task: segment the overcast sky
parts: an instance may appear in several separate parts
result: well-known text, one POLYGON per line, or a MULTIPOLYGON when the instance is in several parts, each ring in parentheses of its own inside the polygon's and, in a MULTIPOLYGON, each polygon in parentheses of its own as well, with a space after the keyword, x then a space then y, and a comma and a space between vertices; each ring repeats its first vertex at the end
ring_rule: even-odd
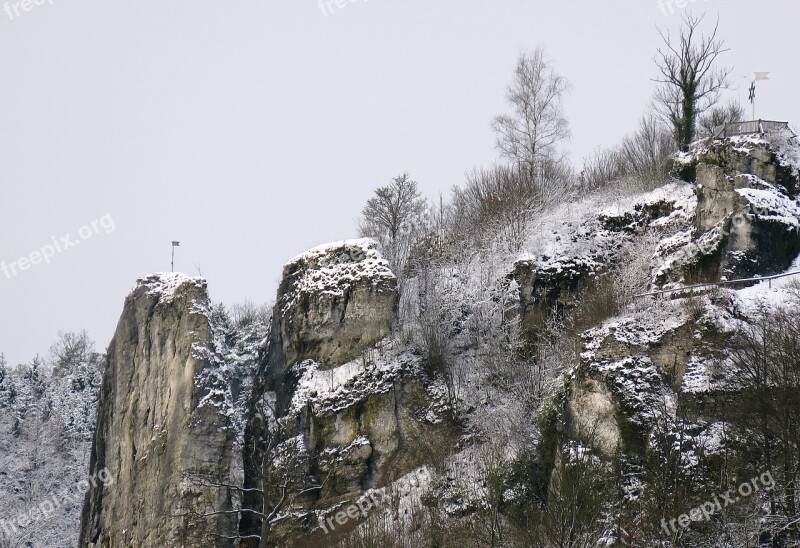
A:
MULTIPOLYGON (((354 220, 373 189, 402 172, 409 172, 431 198, 461 183, 467 170, 497 160, 490 119, 505 110, 504 92, 520 51, 543 45, 557 68, 574 86, 566 106, 573 133, 569 156, 576 163, 597 147, 612 145, 635 126, 651 98, 657 25, 676 27, 681 10, 651 0, 585 1, 441 0, 339 0, 323 13, 317 0, 214 2, 206 0, 36 0, 41 6, 9 0, 0 14, 0 52, 3 68, 0 83, 0 262, 16 263, 17 275, 0 273, 0 350, 14 364, 45 353, 60 331, 87 329, 102 350, 110 341, 125 298, 139 276, 170 269, 170 240, 180 240, 175 269, 208 277, 212 298, 226 302, 272 302, 283 263, 316 244, 355 236, 354 220), (19 258, 34 259, 47 244, 62 250, 21 272, 19 258)), ((721 33, 731 48, 724 61, 735 68, 733 96, 744 100, 753 71, 771 71, 772 79, 759 85, 758 116, 800 122, 798 53, 800 49, 800 1, 696 0, 687 4, 720 20, 721 33)))

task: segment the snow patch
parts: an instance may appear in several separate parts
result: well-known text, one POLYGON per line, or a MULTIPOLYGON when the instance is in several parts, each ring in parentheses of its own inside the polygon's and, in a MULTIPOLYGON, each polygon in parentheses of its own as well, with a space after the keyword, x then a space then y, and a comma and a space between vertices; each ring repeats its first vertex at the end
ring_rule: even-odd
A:
POLYGON ((776 222, 797 228, 800 227, 800 205, 796 202, 773 187, 767 189, 745 188, 736 189, 735 192, 747 200, 750 206, 751 212, 757 219, 762 220, 776 222))
POLYGON ((199 277, 190 277, 184 274, 178 273, 174 273, 158 272, 137 280, 137 284, 131 292, 129 296, 136 292, 140 288, 145 288, 146 295, 157 297, 161 303, 168 303, 173 301, 177 295, 179 289, 185 285, 193 286, 205 291, 207 287, 207 282, 205 278, 199 277))
POLYGON ((291 259, 284 267, 284 277, 293 273, 292 287, 281 306, 282 314, 292 308, 304 294, 313 294, 319 296, 341 297, 352 287, 357 284, 367 284, 378 290, 387 282, 394 282, 396 277, 378 251, 378 242, 368 238, 335 242, 315 247, 291 259))
POLYGON ((309 406, 316 412, 342 410, 367 397, 384 393, 393 388, 395 382, 404 373, 418 370, 419 359, 406 350, 400 349, 397 341, 390 340, 379 343, 378 348, 368 349, 359 357, 338 367, 321 371, 319 363, 313 360, 304 360, 292 366, 291 371, 299 378, 290 405, 293 412, 299 412, 309 406))

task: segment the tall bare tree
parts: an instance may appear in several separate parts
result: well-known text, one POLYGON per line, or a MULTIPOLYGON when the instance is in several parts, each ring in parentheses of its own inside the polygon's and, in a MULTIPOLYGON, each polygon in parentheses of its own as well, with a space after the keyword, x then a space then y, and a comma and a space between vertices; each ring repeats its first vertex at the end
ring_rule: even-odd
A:
POLYGON ((493 128, 497 135, 497 146, 503 156, 522 167, 531 179, 536 177, 538 167, 547 159, 552 158, 559 143, 570 136, 569 126, 564 114, 562 102, 570 87, 568 81, 554 70, 540 47, 532 52, 520 54, 513 79, 507 90, 507 99, 512 109, 512 114, 498 116, 493 123, 493 128))
POLYGON ((678 37, 673 37, 669 31, 659 29, 659 33, 664 43, 658 50, 655 61, 660 74, 655 80, 659 84, 655 94, 655 105, 658 111, 672 127, 676 143, 680 148, 684 148, 694 141, 698 116, 707 110, 716 103, 722 90, 728 87, 731 68, 717 68, 716 63, 719 56, 728 51, 723 40, 717 38, 719 24, 718 20, 711 35, 702 34, 699 30, 704 18, 688 13, 683 16, 681 29, 678 37))
POLYGON ((84 330, 78 333, 72 332, 59 332, 57 341, 51 346, 48 364, 52 369, 53 375, 58 378, 75 371, 85 364, 93 363, 100 359, 100 355, 95 351, 94 344, 85 330, 84 330))

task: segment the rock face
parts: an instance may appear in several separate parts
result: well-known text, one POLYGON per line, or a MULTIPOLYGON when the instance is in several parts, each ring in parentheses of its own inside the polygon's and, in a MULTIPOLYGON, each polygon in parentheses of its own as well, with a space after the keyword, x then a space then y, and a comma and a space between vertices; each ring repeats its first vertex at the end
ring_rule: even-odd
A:
MULTIPOLYGON (((584 333, 579 364, 568 374, 556 400, 556 419, 544 437, 552 436, 561 452, 574 443, 588 449, 609 462, 615 459, 629 467, 622 473, 641 477, 644 464, 663 458, 658 440, 681 438, 682 428, 691 433, 701 446, 685 445, 687 452, 715 454, 703 441, 720 439, 716 432, 732 412, 744 388, 726 353, 731 349, 736 326, 745 324, 749 316, 770 297, 768 283, 741 291, 721 290, 698 297, 639 301, 636 305, 584 333)), ((676 288, 699 279, 708 281, 771 274, 787 270, 800 253, 800 208, 797 202, 800 149, 795 142, 780 149, 765 141, 762 135, 706 143, 678 160, 684 174, 691 175, 698 203, 690 226, 660 241, 652 269, 656 284, 677 283, 676 288)), ((551 466, 559 466, 560 454, 553 454, 551 466)))
POLYGON ((389 335, 395 318, 397 298, 396 279, 372 240, 354 240, 318 247, 288 262, 284 269, 274 313, 272 332, 266 359, 256 381, 244 448, 245 488, 250 489, 244 499, 245 513, 239 529, 248 546, 286 546, 294 542, 311 542, 309 535, 319 534, 319 520, 373 487, 385 485, 429 460, 425 438, 439 438, 448 428, 438 413, 437 402, 420 376, 419 359, 389 335), (288 490, 276 489, 276 477, 292 478, 288 490), (274 526, 255 513, 280 517, 274 526))
POLYGON ((586 333, 581 362, 567 387, 563 435, 595 449, 606 458, 611 459, 619 451, 626 453, 639 454, 643 452, 656 415, 662 406, 664 396, 680 390, 687 367, 693 357, 707 355, 707 342, 679 306, 673 303, 667 303, 654 315, 653 310, 613 320, 586 333))
POLYGON ((758 135, 725 138, 702 143, 688 153, 677 158, 675 169, 684 180, 695 181, 700 177, 698 170, 701 165, 715 166, 728 175, 749 174, 775 185, 783 187, 789 195, 795 196, 798 192, 796 167, 790 159, 780 154, 774 145, 758 135))
POLYGON ((538 331, 553 314, 559 315, 573 306, 579 293, 588 288, 593 279, 600 275, 606 265, 593 260, 576 259, 570 259, 544 262, 531 259, 518 260, 514 264, 513 278, 519 286, 521 319, 524 331, 530 339, 535 339, 538 331))
POLYGON ((205 280, 176 274, 159 274, 141 280, 126 300, 123 312, 108 352, 108 361, 99 402, 97 425, 91 464, 93 478, 105 469, 113 482, 99 483, 88 492, 83 512, 80 545, 89 547, 152 546, 216 546, 215 534, 228 534, 233 526, 222 514, 219 519, 207 521, 196 514, 226 510, 230 503, 228 490, 212 487, 211 483, 225 483, 229 473, 234 432, 228 417, 218 411, 214 403, 215 395, 197 380, 213 366, 206 356, 212 337, 208 311, 209 303, 205 280))
MULTIPOLYGON (((702 248, 691 259, 683 262, 681 274, 687 281, 716 281, 722 278, 732 279, 771 274, 785 270, 800 250, 800 234, 797 219, 800 210, 796 201, 800 180, 797 164, 760 136, 750 136, 715 141, 703 144, 679 160, 680 172, 686 174, 695 185, 697 201, 693 238, 702 248)), ((789 144, 783 151, 796 152, 796 145, 789 144)))
POLYGON ((621 261, 630 261, 631 257, 623 257, 625 247, 639 235, 651 228, 662 229, 666 227, 688 228, 695 209, 695 203, 690 184, 674 183, 650 193, 633 198, 615 208, 601 211, 587 211, 583 220, 578 226, 558 228, 543 236, 555 242, 545 253, 515 261, 511 277, 518 283, 520 312, 523 330, 531 341, 550 317, 563 315, 573 309, 582 295, 602 291, 603 278, 621 261))
MULTIPOLYGON (((81 547, 217 546, 222 547, 325 546, 334 543, 332 516, 347 513, 343 533, 368 516, 351 515, 355 504, 426 465, 444 463, 458 452, 444 475, 440 499, 455 515, 484 503, 473 496, 477 476, 462 473, 471 490, 449 490, 458 475, 476 462, 469 453, 482 442, 459 430, 452 417, 459 395, 437 368, 435 356, 426 346, 423 301, 401 326, 397 319, 398 283, 374 241, 361 239, 319 246, 286 263, 271 320, 262 317, 258 330, 238 354, 230 349, 242 341, 222 327, 221 308, 211 309, 204 280, 166 273, 143 279, 129 296, 108 353, 91 462, 92 476, 111 480, 93 485, 86 498, 81 525, 81 547), (242 452, 243 485, 230 481, 235 439, 242 452)), ((519 408, 520 418, 536 420, 541 450, 521 473, 540 497, 557 481, 554 471, 585 451, 620 468, 624 492, 637 494, 650 463, 663 460, 658 452, 683 434, 684 422, 696 439, 713 438, 740 388, 729 382, 724 345, 753 304, 744 292, 720 291, 695 300, 631 299, 645 287, 783 271, 800 252, 800 206, 797 202, 800 153, 789 159, 761 137, 705 143, 678 161, 689 180, 673 182, 647 194, 620 198, 610 206, 604 198, 562 206, 579 208, 576 214, 553 215, 553 226, 536 228, 541 236, 515 263, 504 263, 499 290, 485 293, 493 314, 474 315, 476 323, 488 318, 505 327, 513 311, 521 318, 523 343, 547 342, 549 320, 586 315, 582 346, 565 352, 577 360, 535 418, 532 409, 519 408), (627 291, 618 304, 608 288, 627 291)), ((464 297, 444 335, 462 341, 447 358, 470 365, 483 364, 483 353, 506 348, 481 345, 492 336, 517 335, 503 330, 462 330, 459 324, 472 314, 464 297)), ((493 397, 517 381, 482 372, 458 382, 482 385, 467 413, 492 412, 493 397)), ((466 275, 454 291, 469 287, 473 280, 466 275)))
POLYGON ((362 350, 385 337, 390 331, 396 303, 396 277, 377 253, 377 244, 369 240, 356 240, 321 246, 308 251, 285 264, 274 316, 278 347, 270 350, 280 352, 286 365, 291 365, 303 359, 312 357, 326 367, 335 367, 358 356, 362 350))
POLYGON ((141 280, 129 296, 112 342, 101 392, 91 466, 92 475, 109 478, 108 483, 97 482, 86 496, 81 525, 81 545, 90 547, 207 546, 233 547, 239 529, 243 546, 274 546, 311 538, 319 532, 319 520, 374 487, 383 487, 431 460, 430 443, 452 432, 441 386, 433 386, 407 342, 392 336, 397 306, 397 281, 372 240, 352 240, 315 248, 288 262, 284 270, 268 339, 255 355, 261 356, 246 413, 243 443, 244 491, 230 481, 235 439, 241 414, 235 387, 242 385, 243 359, 231 347, 222 309, 211 309, 204 279, 162 273, 141 280), (245 510, 238 512, 237 499, 245 510))

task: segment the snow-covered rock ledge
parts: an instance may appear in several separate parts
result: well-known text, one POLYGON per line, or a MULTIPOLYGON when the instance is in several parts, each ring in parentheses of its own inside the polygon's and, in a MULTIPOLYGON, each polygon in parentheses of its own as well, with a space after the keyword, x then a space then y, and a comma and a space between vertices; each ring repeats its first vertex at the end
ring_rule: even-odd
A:
POLYGON ((272 328, 280 339, 286 368, 303 359, 315 359, 325 368, 338 366, 355 358, 366 348, 383 339, 389 332, 395 316, 397 295, 397 279, 377 249, 378 243, 370 239, 358 239, 332 243, 314 248, 292 259, 285 265, 275 308, 275 317, 278 324, 272 328))

